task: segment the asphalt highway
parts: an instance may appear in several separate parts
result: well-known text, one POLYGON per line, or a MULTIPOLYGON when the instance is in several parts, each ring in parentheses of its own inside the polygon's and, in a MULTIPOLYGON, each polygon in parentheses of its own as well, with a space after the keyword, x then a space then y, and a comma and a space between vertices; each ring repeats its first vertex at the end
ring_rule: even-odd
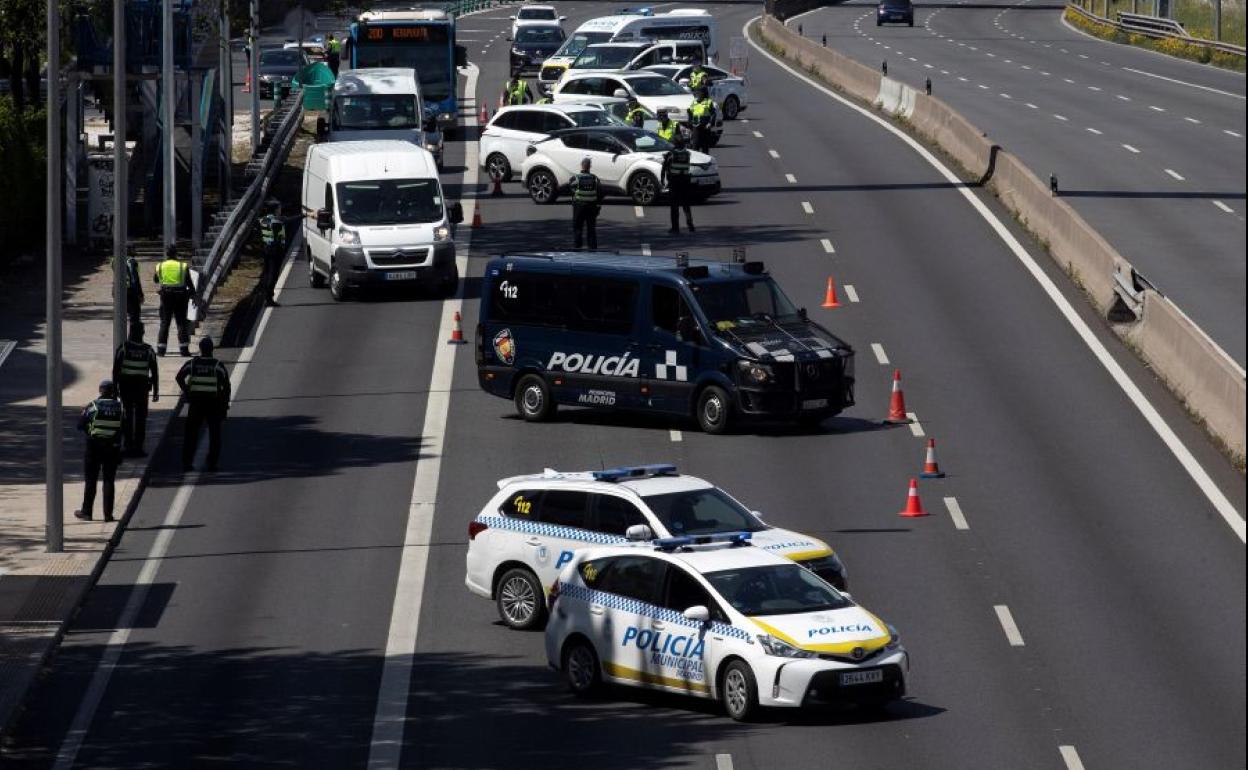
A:
MULTIPOLYGON (((751 48, 749 108, 716 150, 726 190, 695 213, 697 236, 667 236, 667 210, 611 201, 599 222, 602 247, 726 258, 734 246, 763 261, 795 300, 857 348, 858 405, 814 432, 755 425, 725 437, 704 436, 687 423, 565 409, 552 424, 523 424, 508 403, 478 391, 470 347, 448 348, 443 340, 448 303, 399 297, 342 304, 307 286, 303 262, 295 263, 253 349, 236 351, 245 369, 228 425, 222 473, 183 481, 173 443, 162 446, 150 484, 116 555, 87 601, 3 756, 15 768, 46 768, 69 745, 62 767, 365 767, 371 752, 379 687, 395 625, 419 621, 410 681, 398 701, 380 704, 405 715, 400 766, 414 768, 793 768, 1043 768, 1242 768, 1245 754, 1245 578, 1243 545, 998 235, 935 170, 876 124, 799 81, 751 48), (880 719, 851 711, 769 714, 756 724, 733 724, 710 702, 615 689, 585 703, 568 696, 545 663, 540 634, 511 632, 497 624, 493 606, 463 588, 467 524, 504 476, 550 468, 579 470, 667 460, 724 487, 772 522, 829 540, 848 564, 853 597, 898 627, 915 661, 909 697, 880 719), (900 519, 907 481, 922 467, 924 435, 937 438, 946 479, 921 484, 928 519, 900 519), (438 468, 429 540, 405 541, 422 470, 438 468), (893 367, 900 368, 918 426, 881 428, 893 367), (420 596, 419 618, 390 614, 397 587, 420 596), (819 309, 829 274, 842 286, 842 309, 819 309), (422 574, 399 573, 404 555, 428 555, 422 574), (429 392, 448 356, 454 373, 447 388, 429 392), (969 528, 957 529, 947 499, 955 500, 969 528), (446 409, 444 433, 425 406, 446 409)), ((537 207, 514 182, 502 198, 482 198, 483 228, 473 230, 462 304, 470 338, 484 262, 501 251, 571 246, 569 206, 537 207)), ((1063 281, 1060 288, 1243 516, 1244 484, 1063 281)), ((492 105, 506 73, 506 9, 461 19, 483 100, 492 105)), ((471 143, 448 143, 447 197, 486 195, 462 167, 471 143)), ((722 49, 758 11, 754 4, 720 4, 722 49)), ((569 26, 604 12, 601 4, 565 3, 569 26)))
POLYGON ((1149 280, 1176 302, 1241 365, 1245 364, 1245 75, 1094 39, 1063 25, 1059 7, 1035 2, 915 4, 915 27, 875 24, 875 3, 854 1, 824 8, 788 21, 805 33, 875 68, 887 61, 889 76, 921 89, 929 77, 935 94, 1028 164, 1043 179, 1055 173, 1064 197, 1149 280))

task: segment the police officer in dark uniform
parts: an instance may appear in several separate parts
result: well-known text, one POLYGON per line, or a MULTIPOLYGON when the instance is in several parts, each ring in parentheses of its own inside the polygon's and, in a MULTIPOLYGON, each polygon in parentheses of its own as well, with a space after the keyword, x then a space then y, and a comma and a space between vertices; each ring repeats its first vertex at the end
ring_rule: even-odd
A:
POLYGON ((628 102, 628 111, 625 117, 625 122, 631 126, 637 128, 641 128, 646 120, 652 117, 651 113, 643 107, 635 97, 631 97, 628 102))
POLYGON ((194 456, 201 427, 206 423, 209 440, 206 470, 212 473, 218 469, 221 437, 221 425, 227 414, 231 397, 231 386, 227 370, 213 355, 213 342, 205 336, 199 343, 200 355, 185 363, 176 376, 176 381, 187 401, 188 406, 182 455, 184 471, 192 471, 194 456))
POLYGON ((341 43, 332 32, 328 34, 326 47, 327 63, 331 71, 336 78, 339 72, 341 55, 341 43))
POLYGON ((581 160, 581 172, 575 175, 569 183, 572 192, 573 206, 574 248, 580 250, 583 244, 582 231, 584 230, 584 239, 590 250, 597 250, 596 221, 600 211, 600 203, 603 196, 599 179, 590 172, 591 160, 588 156, 581 160))
POLYGON ((190 356, 189 343, 189 322, 187 317, 188 305, 194 291, 194 285, 191 278, 189 264, 177 258, 177 251, 175 245, 170 245, 167 250, 167 258, 157 265, 154 281, 160 286, 160 323, 157 341, 157 354, 163 357, 166 353, 170 322, 176 322, 180 354, 185 357, 190 356))
POLYGON ((105 521, 113 522, 115 481, 116 470, 121 460, 121 450, 123 415, 123 404, 117 399, 114 383, 110 380, 103 380, 99 386, 99 396, 85 407, 78 421, 78 429, 87 435, 84 460, 84 494, 82 507, 74 513, 75 518, 86 521, 92 520, 97 483, 103 474, 103 512, 105 521))
POLYGON ((133 251, 130 251, 125 261, 126 279, 126 306, 128 322, 131 328, 142 324, 141 311, 144 297, 138 263, 133 251))
POLYGON ((127 455, 137 457, 147 456, 144 447, 148 409, 147 397, 150 391, 152 403, 159 400, 159 380, 157 358, 154 349, 143 341, 144 332, 142 324, 133 324, 130 328, 129 338, 116 352, 113 365, 113 380, 117 384, 124 411, 123 433, 127 455))
POLYGON ((267 306, 276 306, 275 291, 287 248, 285 221, 281 218, 281 203, 274 199, 268 201, 269 213, 259 220, 263 251, 264 267, 261 283, 261 287, 267 306))
POLYGON ((661 174, 667 185, 670 206, 671 226, 669 233, 679 234, 679 209, 683 208, 687 227, 690 232, 696 232, 692 217, 690 203, 692 196, 691 166, 690 153, 686 147, 683 135, 676 133, 672 140, 674 148, 665 154, 661 174))
POLYGON ((696 100, 688 111, 689 122, 693 129, 693 150, 704 153, 709 153, 711 148, 712 136, 716 113, 716 107, 707 90, 703 88, 695 91, 696 100))

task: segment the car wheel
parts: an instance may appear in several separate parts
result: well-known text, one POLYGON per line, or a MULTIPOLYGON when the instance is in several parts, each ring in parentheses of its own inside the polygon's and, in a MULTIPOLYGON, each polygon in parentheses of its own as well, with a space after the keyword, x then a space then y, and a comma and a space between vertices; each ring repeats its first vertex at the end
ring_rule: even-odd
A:
POLYGON ((562 667, 566 684, 569 691, 578 696, 583 697, 590 694, 599 686, 601 679, 599 660, 595 650, 590 643, 582 639, 574 639, 569 641, 564 650, 562 667))
POLYGON ((555 404, 552 399, 550 391, 545 381, 539 374, 526 374, 518 383, 515 393, 515 405, 518 413, 525 421, 539 422, 548 420, 555 411, 555 404))
POLYGON ((493 153, 488 156, 486 165, 488 179, 500 178, 504 182, 510 182, 512 178, 512 169, 506 157, 500 153, 493 153))
POLYGON ((341 302, 347 300, 349 295, 348 291, 337 264, 332 264, 328 282, 331 295, 334 300, 341 302))
POLYGON ((639 171, 629 180, 629 194, 635 204, 641 206, 649 205, 655 201, 659 194, 659 183, 654 175, 646 171, 639 171))
POLYGON ((883 26, 881 21, 877 19, 877 23, 876 21, 877 27, 883 26))
POLYGON ((715 385, 709 385, 703 390, 698 399, 696 417, 701 430, 707 434, 718 435, 725 433, 729 425, 731 414, 731 402, 727 393, 723 388, 715 385))
POLYGON ((736 96, 728 96, 723 103, 723 114, 724 120, 735 120, 739 114, 740 108, 739 101, 736 96))
POLYGON ((508 627, 519 630, 530 630, 540 627, 545 617, 545 600, 540 582, 532 572, 526 569, 517 568, 508 571, 500 578, 496 591, 496 602, 499 616, 508 627))
POLYGON ((554 202, 557 196, 558 183, 553 174, 545 169, 537 169, 529 175, 528 184, 529 194, 534 202, 540 204, 549 204, 554 202))
POLYGON ((750 719, 758 710, 757 688, 754 676, 748 664, 740 660, 733 660, 728 664, 723 675, 721 686, 721 698, 726 712, 733 720, 741 722, 750 719))
POLYGON ((317 289, 322 288, 326 285, 325 278, 316 270, 313 256, 310 247, 306 247, 306 252, 308 263, 308 281, 311 288, 317 289))

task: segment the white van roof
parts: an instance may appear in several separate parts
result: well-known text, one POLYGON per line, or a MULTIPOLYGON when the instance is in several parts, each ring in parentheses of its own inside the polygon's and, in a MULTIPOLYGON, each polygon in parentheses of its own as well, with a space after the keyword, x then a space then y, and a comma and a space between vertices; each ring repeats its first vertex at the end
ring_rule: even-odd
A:
POLYGON ((407 9, 368 11, 360 14, 359 20, 367 22, 372 21, 400 21, 423 20, 449 20, 449 16, 446 11, 439 9, 429 9, 417 7, 407 9))
POLYGON ((334 95, 370 94, 417 94, 419 87, 414 68, 379 68, 344 70, 338 77, 333 88, 334 95))
POLYGON ((319 143, 312 146, 311 153, 324 158, 327 165, 327 181, 334 182, 396 178, 437 178, 438 174, 435 160, 430 152, 407 141, 393 140, 367 140, 319 143))
POLYGON ((684 8, 650 16, 628 15, 616 15, 600 17, 588 20, 579 26, 576 31, 602 31, 614 34, 630 23, 643 26, 657 22, 661 23, 673 17, 677 18, 695 16, 711 18, 711 14, 704 9, 690 8, 684 8))
POLYGON ((680 16, 684 17, 691 16, 710 16, 711 14, 708 10, 699 8, 676 8, 661 15, 670 16, 680 16))

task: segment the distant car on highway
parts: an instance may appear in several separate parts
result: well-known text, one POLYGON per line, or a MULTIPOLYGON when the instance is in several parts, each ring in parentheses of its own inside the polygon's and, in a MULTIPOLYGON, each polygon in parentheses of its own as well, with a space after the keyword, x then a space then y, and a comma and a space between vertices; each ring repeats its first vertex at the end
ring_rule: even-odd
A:
POLYGON ((510 181, 523 164, 528 148, 559 130, 581 127, 600 127, 623 126, 625 122, 594 106, 571 104, 533 104, 501 107, 483 131, 480 141, 480 167, 491 179, 496 175, 503 181, 510 181))
POLYGON ((906 23, 909 27, 914 27, 914 11, 912 0, 881 0, 877 7, 876 20, 877 26, 887 23, 906 23))
POLYGON ((297 48, 283 48, 261 49, 260 54, 258 81, 259 94, 261 98, 273 98, 275 85, 280 85, 288 89, 293 79, 310 61, 305 53, 297 48))
POLYGON ((513 22, 510 39, 515 39, 520 28, 524 25, 531 23, 545 24, 553 23, 562 29, 562 22, 566 20, 566 16, 559 15, 557 10, 554 6, 537 4, 525 4, 517 8, 517 12, 510 17, 513 22))
POLYGON ((327 52, 323 38, 318 36, 304 41, 302 44, 297 41, 288 41, 284 44, 283 48, 287 50, 302 50, 308 57, 310 61, 317 62, 323 62, 327 60, 327 52))
POLYGON ((546 22, 534 22, 525 24, 519 27, 513 37, 510 48, 510 68, 525 74, 533 73, 539 70, 542 63, 553 54, 563 44, 565 37, 562 27, 558 24, 546 22))

